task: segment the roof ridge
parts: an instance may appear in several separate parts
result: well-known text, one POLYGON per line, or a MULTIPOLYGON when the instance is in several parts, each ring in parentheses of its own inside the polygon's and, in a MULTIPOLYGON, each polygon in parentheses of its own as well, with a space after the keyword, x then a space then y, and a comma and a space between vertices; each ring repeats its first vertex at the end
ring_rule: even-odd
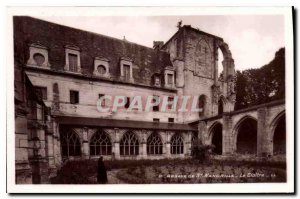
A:
MULTIPOLYGON (((66 28, 73 29, 78 31, 82 31, 90 34, 95 34, 93 35, 104 37, 118 41, 124 42, 132 44, 146 48, 150 49, 154 51, 156 51, 153 48, 140 44, 126 40, 121 39, 110 36, 95 32, 82 29, 69 26, 46 20, 34 17, 28 16, 26 17, 36 20, 41 21, 55 25, 61 26, 66 28)), ((159 52, 165 52, 163 51, 159 50, 161 51, 159 52)))

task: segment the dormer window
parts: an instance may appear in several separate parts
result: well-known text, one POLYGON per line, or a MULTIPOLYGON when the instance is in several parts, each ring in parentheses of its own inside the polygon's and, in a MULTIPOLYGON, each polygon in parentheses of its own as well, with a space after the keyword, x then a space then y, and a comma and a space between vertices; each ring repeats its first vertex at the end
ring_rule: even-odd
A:
POLYGON ((160 79, 157 75, 154 80, 154 85, 156 86, 160 86, 161 84, 160 79))
POLYGON ((167 67, 164 72, 165 80, 164 78, 165 82, 164 80, 165 84, 165 87, 170 87, 170 88, 174 87, 175 83, 175 72, 173 68, 169 67, 167 67))
POLYGON ((109 60, 103 57, 96 57, 94 61, 94 68, 93 75, 103 77, 109 77, 109 60))
POLYGON ((98 65, 100 66, 97 66, 97 70, 100 75, 104 75, 106 72, 106 67, 102 65, 98 65))
POLYGON ((69 71, 73 72, 77 72, 78 70, 78 65, 79 67, 78 62, 78 56, 75 54, 70 53, 68 54, 69 66, 69 71))
POLYGON ((44 46, 40 44, 31 44, 29 47, 29 58, 27 62, 27 66, 31 66, 45 68, 50 68, 50 66, 48 58, 48 49, 44 46))
POLYGON ((173 83, 173 74, 167 74, 167 81, 168 85, 172 85, 173 83))
POLYGON ((66 61, 65 68, 64 66, 65 71, 73 72, 74 73, 80 73, 81 71, 80 54, 80 49, 78 47, 74 46, 67 45, 66 47, 65 45, 65 56, 66 58, 65 63, 66 61))
POLYGON ((129 82, 133 82, 134 81, 133 77, 132 60, 128 58, 121 58, 120 63, 121 80, 129 82))
POLYGON ((158 87, 162 86, 161 85, 161 77, 159 73, 155 73, 152 77, 152 85, 158 87))

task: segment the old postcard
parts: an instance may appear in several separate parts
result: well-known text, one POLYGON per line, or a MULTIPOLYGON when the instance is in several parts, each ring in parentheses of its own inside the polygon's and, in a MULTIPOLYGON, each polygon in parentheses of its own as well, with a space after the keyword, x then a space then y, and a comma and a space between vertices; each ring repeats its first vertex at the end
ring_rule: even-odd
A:
POLYGON ((149 7, 25 7, 10 7, 8 11, 7 39, 8 53, 8 89, 7 174, 8 192, 16 193, 162 193, 294 193, 294 97, 293 28, 292 7, 149 7))

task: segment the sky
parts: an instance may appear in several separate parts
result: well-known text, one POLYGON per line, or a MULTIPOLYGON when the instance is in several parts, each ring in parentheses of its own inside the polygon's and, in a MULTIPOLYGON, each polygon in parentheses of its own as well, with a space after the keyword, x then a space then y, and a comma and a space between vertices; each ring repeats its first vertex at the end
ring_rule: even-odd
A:
POLYGON ((203 31, 223 38, 228 44, 234 58, 236 70, 243 70, 251 68, 257 68, 269 63, 274 57, 276 52, 279 48, 284 47, 284 17, 279 15, 201 15, 196 16, 108 16, 97 16, 93 17, 81 16, 66 16, 60 17, 48 16, 38 17, 38 18, 64 25, 101 34, 121 39, 125 36, 126 40, 146 46, 153 47, 153 41, 162 41, 166 42, 177 30, 176 24, 181 20, 183 25, 190 25, 203 31))

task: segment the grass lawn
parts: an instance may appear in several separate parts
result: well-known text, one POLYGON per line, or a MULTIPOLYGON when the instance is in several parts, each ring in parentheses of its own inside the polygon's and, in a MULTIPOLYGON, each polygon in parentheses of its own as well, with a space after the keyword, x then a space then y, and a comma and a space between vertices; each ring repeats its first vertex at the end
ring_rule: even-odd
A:
MULTIPOLYGON (((190 159, 164 159, 162 160, 124 160, 104 161, 108 172, 108 183, 148 184, 155 183, 243 183, 266 182, 286 182, 286 162, 256 161, 212 160, 206 163, 201 164, 194 160, 190 159)), ((56 184, 96 184, 97 166, 97 160, 83 160, 81 161, 72 161, 68 162, 62 167, 57 176, 51 179, 51 183, 56 184)))

